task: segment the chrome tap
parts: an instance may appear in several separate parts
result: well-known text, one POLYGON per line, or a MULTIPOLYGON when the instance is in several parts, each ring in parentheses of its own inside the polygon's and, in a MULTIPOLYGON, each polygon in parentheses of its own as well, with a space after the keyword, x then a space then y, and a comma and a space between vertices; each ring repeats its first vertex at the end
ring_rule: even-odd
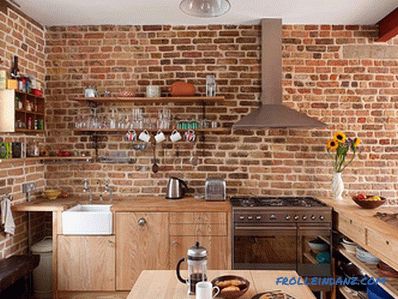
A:
POLYGON ((104 192, 107 193, 108 191, 109 195, 110 201, 112 201, 112 197, 113 193, 112 187, 110 185, 110 180, 108 179, 106 179, 104 185, 104 192))
POLYGON ((89 200, 91 203, 93 199, 91 190, 90 185, 88 179, 84 179, 83 184, 83 192, 86 193, 88 192, 89 194, 89 200))

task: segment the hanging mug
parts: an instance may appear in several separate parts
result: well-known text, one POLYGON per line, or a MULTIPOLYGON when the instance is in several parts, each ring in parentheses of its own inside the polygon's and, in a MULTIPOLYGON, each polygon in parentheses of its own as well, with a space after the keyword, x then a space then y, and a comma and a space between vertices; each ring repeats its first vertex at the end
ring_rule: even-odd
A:
POLYGON ((151 137, 150 133, 146 130, 145 130, 141 132, 138 138, 140 138, 138 139, 144 142, 149 142, 151 138, 151 137))
POLYGON ((125 136, 125 140, 128 141, 136 141, 137 137, 137 132, 136 134, 135 130, 131 130, 133 131, 128 131, 125 136))
POLYGON ((184 135, 185 135, 185 137, 186 141, 190 142, 194 142, 196 138, 196 135, 194 130, 190 129, 187 131, 186 131, 184 135))
POLYGON ((166 141, 166 136, 164 134, 161 130, 159 130, 154 137, 154 138, 156 142, 156 143, 160 143, 164 141, 165 139, 166 141))
POLYGON ((177 142, 181 140, 182 138, 181 134, 176 130, 173 130, 171 134, 170 135, 170 140, 173 142, 177 142))

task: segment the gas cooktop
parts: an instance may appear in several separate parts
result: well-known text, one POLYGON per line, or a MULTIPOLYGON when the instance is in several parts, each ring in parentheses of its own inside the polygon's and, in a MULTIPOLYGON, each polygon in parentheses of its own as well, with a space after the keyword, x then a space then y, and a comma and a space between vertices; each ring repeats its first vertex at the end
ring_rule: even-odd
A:
POLYGON ((312 197, 249 197, 244 196, 240 197, 231 197, 231 203, 233 207, 242 207, 246 208, 255 207, 297 207, 302 208, 321 207, 325 207, 326 205, 316 199, 312 197))

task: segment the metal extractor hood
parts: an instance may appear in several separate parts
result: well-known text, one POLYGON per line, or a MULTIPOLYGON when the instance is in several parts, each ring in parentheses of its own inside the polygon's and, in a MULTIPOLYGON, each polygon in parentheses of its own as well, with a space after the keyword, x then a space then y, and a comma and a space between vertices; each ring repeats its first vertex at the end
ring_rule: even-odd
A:
POLYGON ((273 128, 308 128, 325 127, 326 124, 288 107, 282 104, 282 19, 264 19, 261 21, 262 31, 262 41, 261 50, 262 68, 261 66, 262 85, 261 104, 259 108, 245 116, 232 126, 233 128, 240 129, 273 128))

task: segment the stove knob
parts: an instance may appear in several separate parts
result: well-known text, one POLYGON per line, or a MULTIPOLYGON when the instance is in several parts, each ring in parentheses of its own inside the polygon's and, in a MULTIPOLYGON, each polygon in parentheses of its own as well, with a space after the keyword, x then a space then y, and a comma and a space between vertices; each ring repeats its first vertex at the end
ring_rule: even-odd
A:
POLYGON ((301 217, 303 218, 301 219, 306 220, 307 218, 307 216, 305 215, 301 217))
POLYGON ((316 218, 315 214, 314 216, 313 214, 311 217, 311 220, 315 220, 316 218))
POLYGON ((249 220, 253 220, 253 216, 248 216, 247 219, 249 220))
POLYGON ((325 218, 325 217, 321 215, 319 218, 321 219, 319 220, 324 220, 325 218))
POLYGON ((294 217, 294 220, 298 220, 299 218, 298 214, 297 216, 296 214, 294 217))
POLYGON ((276 220, 277 217, 273 214, 270 215, 270 220, 276 220))
POLYGON ((256 216, 256 220, 261 220, 262 217, 260 216, 256 216))
POLYGON ((285 218, 286 220, 290 220, 291 218, 291 216, 290 215, 286 215, 285 218))
POLYGON ((240 216, 239 218, 240 220, 244 220, 246 218, 244 216, 240 216))

